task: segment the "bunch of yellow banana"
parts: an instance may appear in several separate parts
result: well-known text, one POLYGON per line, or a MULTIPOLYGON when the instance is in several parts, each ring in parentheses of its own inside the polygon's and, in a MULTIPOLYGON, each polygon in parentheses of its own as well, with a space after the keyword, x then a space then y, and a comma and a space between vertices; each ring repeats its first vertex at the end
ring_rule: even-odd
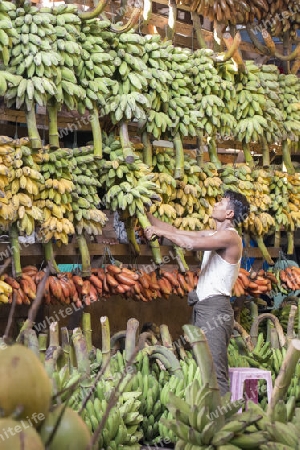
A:
POLYGON ((12 293, 13 291, 12 287, 8 284, 1 278, 0 281, 0 304, 3 303, 7 303, 11 302, 12 293))
POLYGON ((166 203, 175 195, 176 185, 176 181, 172 176, 165 172, 161 172, 161 173, 154 172, 153 177, 153 182, 155 182, 159 193, 160 191, 161 193, 162 198, 166 203))
POLYGON ((278 170, 274 170, 274 174, 270 186, 270 197, 272 201, 271 206, 271 210, 274 216, 276 224, 281 227, 284 227, 285 230, 293 230, 294 224, 290 214, 289 201, 289 195, 287 175, 286 173, 278 170))
POLYGON ((294 223, 294 228, 299 228, 300 226, 300 181, 299 174, 295 173, 297 174, 293 175, 286 174, 287 178, 287 185, 289 193, 289 200, 288 205, 290 213, 290 215, 294 223))
POLYGON ((269 233, 274 230, 275 226, 275 219, 270 214, 263 212, 258 215, 256 212, 250 211, 249 215, 244 221, 242 226, 245 231, 255 236, 263 236, 269 233))
POLYGON ((44 216, 44 220, 41 224, 40 231, 41 238, 45 243, 55 238, 58 243, 68 244, 68 235, 74 234, 74 230, 72 214, 72 194, 74 187, 71 175, 72 166, 71 162, 72 154, 72 149, 59 149, 50 152, 48 147, 44 147, 33 157, 40 170, 45 180, 38 194, 34 196, 34 205, 38 207, 42 210, 44 216))

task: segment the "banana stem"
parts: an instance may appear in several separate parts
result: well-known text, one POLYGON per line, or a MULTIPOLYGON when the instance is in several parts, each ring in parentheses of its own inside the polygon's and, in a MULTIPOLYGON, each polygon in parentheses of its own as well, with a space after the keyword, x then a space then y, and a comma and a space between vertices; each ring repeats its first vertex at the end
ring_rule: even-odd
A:
POLYGON ((271 257, 265 245, 263 240, 263 236, 253 236, 258 245, 258 249, 259 248, 261 252, 263 257, 269 265, 274 265, 274 262, 271 257))
POLYGON ((55 370, 57 370, 57 364, 58 360, 62 354, 62 350, 59 344, 59 337, 58 322, 52 322, 49 327, 49 345, 46 351, 44 364, 45 368, 50 378, 51 378, 55 370))
POLYGON ((136 335, 139 325, 139 323, 136 319, 132 318, 127 321, 127 325, 125 343, 125 359, 127 363, 131 360, 135 351, 136 345, 136 335))
POLYGON ((90 113, 90 122, 92 130, 93 137, 94 155, 95 158, 100 159, 102 158, 102 133, 101 126, 99 120, 99 113, 97 105, 97 104, 94 100, 93 105, 93 109, 90 113))
POLYGON ((179 266, 181 272, 185 272, 189 270, 189 267, 186 262, 184 256, 184 249, 180 247, 174 245, 173 247, 175 250, 177 262, 179 266))
POLYGON ((88 353, 86 340, 80 328, 75 328, 73 331, 72 340, 75 351, 77 366, 79 373, 84 374, 87 376, 90 376, 90 362, 88 353))
POLYGON ((89 353, 91 352, 93 347, 92 344, 92 335, 91 318, 91 314, 89 313, 83 313, 82 324, 83 330, 83 334, 86 340, 87 345, 87 349, 89 353))
POLYGON ((269 167, 270 165, 270 153, 268 143, 264 135, 261 138, 262 149, 263 161, 262 160, 263 166, 269 167))
POLYGON ((135 255, 140 255, 140 247, 138 243, 137 242, 135 232, 135 227, 137 219, 135 218, 130 217, 125 220, 125 227, 127 234, 128 239, 133 248, 135 255))
POLYGON ((203 144, 203 132, 197 132, 197 144, 196 159, 198 166, 202 168, 204 165, 204 160, 203 153, 204 155, 203 144))
POLYGON ((49 120, 49 141, 50 149, 54 150, 59 148, 60 146, 59 141, 58 124, 57 120, 58 110, 58 104, 55 100, 51 100, 47 105, 47 108, 49 120))
POLYGON ((250 303, 250 311, 252 320, 256 317, 258 316, 258 306, 256 302, 252 301, 250 303))
POLYGON ((197 42, 200 48, 207 48, 207 47, 202 31, 202 29, 199 15, 195 12, 197 11, 192 11, 190 12, 194 30, 195 30, 196 34, 197 42))
MULTIPOLYGON (((160 251, 160 247, 157 239, 149 242, 151 249, 154 262, 158 265, 162 264, 162 259, 160 251)), ((142 228, 144 229, 151 226, 151 224, 148 219, 146 215, 139 212, 137 212, 137 217, 142 228)))
POLYGON ((150 140, 149 135, 145 130, 142 134, 142 142, 144 147, 143 150, 143 162, 150 167, 151 167, 153 163, 152 159, 153 155, 152 150, 152 146, 150 140))
POLYGON ((58 322, 52 322, 49 327, 49 346, 52 347, 58 347, 59 345, 59 335, 58 322))
POLYGON ((63 352, 61 365, 64 366, 64 365, 68 365, 70 370, 70 347, 71 349, 69 333, 67 328, 66 327, 62 327, 61 330, 61 344, 62 350, 63 352))
POLYGON ((102 363, 102 367, 106 367, 105 371, 103 375, 103 376, 107 378, 111 376, 110 363, 110 356, 111 352, 110 341, 110 326, 108 318, 109 317, 103 316, 100 319, 102 335, 102 354, 103 358, 102 363))
POLYGON ((268 404, 267 413, 270 419, 273 419, 276 406, 279 401, 284 399, 291 382, 292 377, 294 376, 295 368, 299 362, 300 354, 300 339, 293 339, 291 341, 277 377, 275 381, 270 403, 268 404))
POLYGON ((36 117, 34 106, 33 105, 30 111, 26 110, 25 112, 28 131, 28 135, 30 140, 31 146, 33 150, 38 150, 42 148, 42 144, 40 136, 37 128, 36 117))
POLYGON ((245 157, 245 161, 247 165, 248 164, 250 168, 253 168, 254 166, 254 161, 252 155, 251 156, 250 145, 247 143, 243 142, 242 145, 243 152, 245 157))
POLYGON ((100 0, 98 4, 94 9, 93 11, 87 12, 82 12, 82 11, 78 14, 81 20, 89 20, 94 18, 100 15, 105 8, 107 4, 107 0, 100 0))
POLYGON ((294 231, 287 231, 287 255, 293 255, 294 251, 294 231))
MULTIPOLYGON (((183 329, 191 345, 196 361, 201 373, 201 381, 203 386, 208 385, 212 392, 211 407, 211 411, 218 411, 222 404, 221 401, 221 397, 216 374, 212 357, 205 335, 200 328, 192 325, 184 325, 183 329)), ((219 414, 217 418, 215 419, 220 427, 224 426, 225 419, 223 414, 219 414)))
POLYGON ((10 232, 10 239, 12 256, 13 264, 13 274, 14 278, 19 278, 22 274, 21 262, 20 255, 20 247, 18 237, 18 231, 16 222, 11 225, 10 232))
POLYGON ((77 241, 79 250, 81 256, 82 268, 82 277, 87 277, 91 276, 91 264, 89 251, 85 237, 81 234, 76 236, 77 241))
POLYGON ((56 274, 60 272, 60 270, 55 260, 54 252, 53 249, 53 245, 52 241, 48 241, 47 243, 43 243, 45 259, 49 266, 51 274, 56 274))
POLYGON ((116 26, 111 23, 110 27, 110 31, 111 31, 117 34, 128 32, 131 29, 138 23, 142 10, 141 8, 138 8, 134 7, 130 17, 128 21, 125 25, 121 26, 116 26))
POLYGON ((293 165, 291 159, 290 145, 288 140, 284 140, 283 142, 282 140, 282 159, 285 166, 288 174, 291 174, 289 175, 295 174, 295 170, 293 165))
POLYGON ((276 227, 275 229, 274 240, 274 247, 279 248, 281 244, 281 233, 280 228, 276 227))
POLYGON ((33 329, 28 329, 24 331, 24 345, 33 351, 38 358, 40 358, 39 345, 38 339, 36 333, 33 329))
POLYGON ((143 11, 143 15, 142 13, 143 19, 143 26, 147 25, 150 19, 152 12, 152 0, 144 0, 143 11))
POLYGON ((119 127, 120 136, 120 140, 123 152, 125 162, 128 164, 132 164, 134 162, 135 158, 135 157, 130 140, 128 130, 128 126, 127 122, 123 121, 121 121, 119 127))
POLYGON ((253 321, 250 331, 251 340, 252 340, 254 346, 256 346, 257 342, 258 334, 258 328, 260 323, 264 320, 271 320, 274 325, 276 331, 278 336, 279 342, 281 347, 285 347, 286 341, 285 336, 281 325, 277 317, 272 314, 268 313, 263 313, 256 317, 253 321))
POLYGON ((175 136, 174 138, 175 158, 175 167, 174 178, 177 179, 182 179, 184 175, 184 153, 182 141, 178 132, 175 136))
POLYGON ((220 169, 222 165, 219 159, 217 151, 217 147, 215 139, 211 139, 208 145, 208 149, 209 157, 210 161, 215 164, 216 168, 220 169))
POLYGON ((167 40, 173 40, 175 33, 176 22, 177 14, 177 5, 175 0, 169 0, 168 2, 169 10, 168 19, 167 30, 166 34, 167 40))
POLYGON ((46 334, 39 334, 38 338, 39 350, 40 357, 40 361, 44 364, 45 360, 45 355, 47 348, 48 335, 46 334))
POLYGON ((169 329, 167 325, 164 324, 160 326, 160 333, 162 341, 162 345, 174 353, 174 348, 172 343, 172 339, 170 334, 169 329))
POLYGON ((287 327, 287 331, 286 333, 287 343, 289 344, 290 341, 294 338, 294 334, 295 318, 297 310, 297 306, 292 304, 290 309, 287 327))

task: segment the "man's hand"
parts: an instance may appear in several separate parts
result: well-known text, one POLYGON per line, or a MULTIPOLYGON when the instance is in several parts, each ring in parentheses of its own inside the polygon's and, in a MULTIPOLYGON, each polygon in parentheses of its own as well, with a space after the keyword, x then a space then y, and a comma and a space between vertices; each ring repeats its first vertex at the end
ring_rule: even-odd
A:
POLYGON ((144 231, 145 237, 149 240, 155 239, 156 237, 160 235, 160 231, 157 227, 151 226, 144 229, 144 231))

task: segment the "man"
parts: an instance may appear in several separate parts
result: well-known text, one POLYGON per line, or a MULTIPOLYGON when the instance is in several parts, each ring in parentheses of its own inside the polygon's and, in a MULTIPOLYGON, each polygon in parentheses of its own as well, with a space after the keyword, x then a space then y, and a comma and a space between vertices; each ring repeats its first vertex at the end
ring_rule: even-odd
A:
POLYGON ((151 225, 145 231, 146 238, 150 240, 154 235, 165 237, 178 246, 191 250, 204 251, 200 274, 196 290, 190 293, 188 301, 190 305, 194 305, 193 314, 194 325, 200 327, 206 336, 212 355, 220 389, 221 395, 225 395, 229 390, 228 375, 228 362, 227 351, 231 335, 233 331, 234 315, 230 302, 231 293, 239 271, 242 254, 242 240, 236 230, 235 225, 245 220, 249 212, 249 204, 244 195, 231 191, 226 191, 223 198, 213 208, 212 216, 216 224, 216 230, 195 231, 185 231, 179 230, 147 214, 151 225))

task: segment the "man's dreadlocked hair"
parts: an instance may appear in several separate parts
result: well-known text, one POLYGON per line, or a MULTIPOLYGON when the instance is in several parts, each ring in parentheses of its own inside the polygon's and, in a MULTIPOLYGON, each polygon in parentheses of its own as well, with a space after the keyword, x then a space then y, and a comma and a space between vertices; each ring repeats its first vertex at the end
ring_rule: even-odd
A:
POLYGON ((238 224, 244 221, 247 217, 249 213, 250 206, 249 203, 244 195, 230 190, 226 190, 224 194, 224 198, 229 198, 230 202, 230 208, 232 208, 234 212, 234 214, 233 221, 237 224, 238 224))

